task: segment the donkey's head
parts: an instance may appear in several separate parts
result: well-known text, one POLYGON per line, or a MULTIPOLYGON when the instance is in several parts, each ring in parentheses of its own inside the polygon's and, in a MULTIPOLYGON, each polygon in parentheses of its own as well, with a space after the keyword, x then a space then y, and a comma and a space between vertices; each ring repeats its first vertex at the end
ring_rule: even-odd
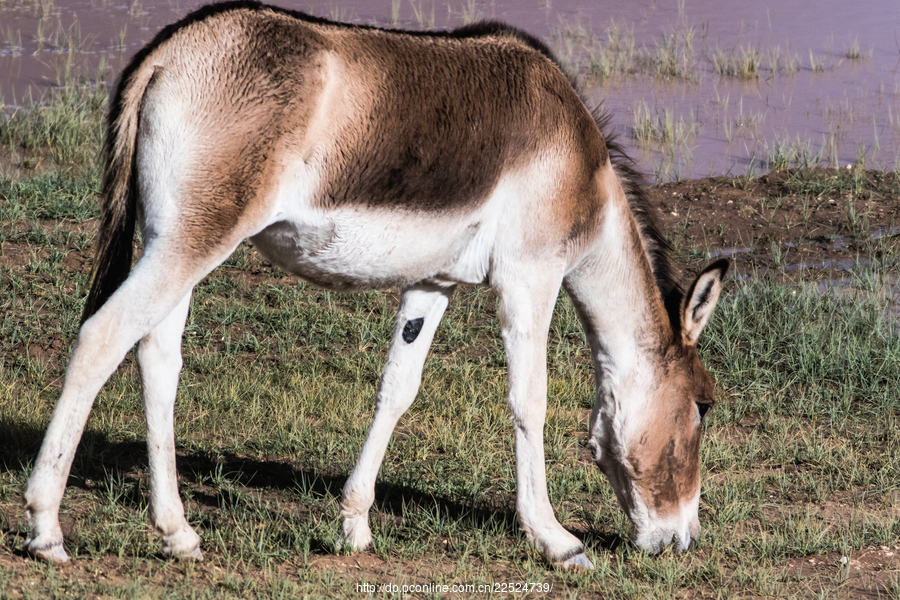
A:
POLYGON ((603 384, 591 416, 589 441, 597 463, 609 479, 621 505, 635 526, 635 544, 651 552, 659 552, 673 541, 679 551, 685 550, 699 533, 698 509, 700 490, 699 447, 702 417, 713 404, 713 384, 699 359, 696 343, 716 303, 728 262, 721 260, 707 267, 691 285, 680 304, 678 314, 670 316, 673 334, 666 343, 654 348, 638 347, 638 368, 617 373, 615 368, 603 384))

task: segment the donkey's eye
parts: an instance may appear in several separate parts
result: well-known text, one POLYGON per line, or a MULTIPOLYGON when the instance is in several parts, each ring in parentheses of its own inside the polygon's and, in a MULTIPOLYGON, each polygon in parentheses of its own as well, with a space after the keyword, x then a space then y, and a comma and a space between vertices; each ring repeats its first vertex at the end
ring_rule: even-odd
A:
POLYGON ((705 415, 711 407, 711 405, 706 403, 696 402, 699 413, 701 421, 705 415))

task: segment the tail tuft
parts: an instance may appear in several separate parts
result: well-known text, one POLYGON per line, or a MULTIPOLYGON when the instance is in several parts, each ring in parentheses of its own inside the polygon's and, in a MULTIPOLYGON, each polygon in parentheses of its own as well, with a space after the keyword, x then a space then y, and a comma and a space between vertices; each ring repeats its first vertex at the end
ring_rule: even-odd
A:
POLYGON ((126 279, 130 271, 133 254, 133 241, 135 229, 135 203, 127 200, 123 210, 109 210, 110 201, 106 201, 106 205, 99 230, 97 258, 92 271, 92 282, 81 317, 81 325, 95 314, 126 279))
POLYGON ((82 324, 95 314, 126 279, 131 268, 137 211, 137 195, 135 158, 140 107, 145 92, 155 73, 154 67, 144 68, 140 63, 146 55, 142 51, 126 69, 111 101, 107 122, 107 128, 103 151, 105 167, 103 181, 103 213, 98 234, 98 249, 92 275, 92 283, 81 318, 82 324))

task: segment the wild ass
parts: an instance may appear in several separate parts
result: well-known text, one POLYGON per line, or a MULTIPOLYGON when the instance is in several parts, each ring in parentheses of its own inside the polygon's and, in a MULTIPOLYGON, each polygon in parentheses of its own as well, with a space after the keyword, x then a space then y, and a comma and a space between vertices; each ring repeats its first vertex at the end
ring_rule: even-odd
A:
POLYGON ((548 498, 543 447, 547 386, 546 348, 551 314, 561 285, 570 293, 586 332, 596 371, 597 395, 589 426, 590 448, 634 525, 636 545, 657 552, 673 540, 681 551, 698 535, 699 447, 702 415, 714 400, 711 381, 699 360, 695 344, 718 298, 727 261, 713 263, 681 294, 666 254, 666 244, 652 223, 638 177, 616 144, 611 144, 543 43, 499 23, 484 23, 444 33, 390 31, 333 23, 277 8, 244 2, 207 6, 162 31, 125 69, 111 104, 105 145, 104 208, 92 286, 62 391, 25 492, 30 531, 25 550, 50 561, 67 561, 57 514, 74 454, 96 393, 135 343, 143 387, 151 479, 150 517, 169 556, 202 558, 199 536, 187 522, 177 489, 172 415, 181 360, 181 339, 193 287, 249 237, 270 262, 324 287, 339 289, 402 288, 391 347, 378 389, 373 424, 342 493, 343 543, 362 551, 372 543, 368 519, 376 478, 393 428, 415 398, 428 348, 457 283, 486 284, 496 293, 508 363, 508 401, 515 433, 518 519, 522 528, 551 564, 592 567, 580 540, 558 524, 548 498), (135 223, 145 244, 144 254, 129 275, 135 223))

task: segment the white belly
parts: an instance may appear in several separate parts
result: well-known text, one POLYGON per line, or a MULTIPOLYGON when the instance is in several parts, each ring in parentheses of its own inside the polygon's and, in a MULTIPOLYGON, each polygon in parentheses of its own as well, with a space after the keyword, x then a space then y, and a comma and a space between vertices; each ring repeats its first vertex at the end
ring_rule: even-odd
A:
POLYGON ((461 217, 444 214, 415 213, 401 210, 377 211, 357 207, 334 210, 327 213, 310 210, 283 216, 251 239, 265 257, 283 269, 325 287, 336 289, 381 289, 389 287, 402 287, 423 280, 481 283, 486 280, 497 224, 497 218, 485 218, 490 211, 484 210, 461 217))

